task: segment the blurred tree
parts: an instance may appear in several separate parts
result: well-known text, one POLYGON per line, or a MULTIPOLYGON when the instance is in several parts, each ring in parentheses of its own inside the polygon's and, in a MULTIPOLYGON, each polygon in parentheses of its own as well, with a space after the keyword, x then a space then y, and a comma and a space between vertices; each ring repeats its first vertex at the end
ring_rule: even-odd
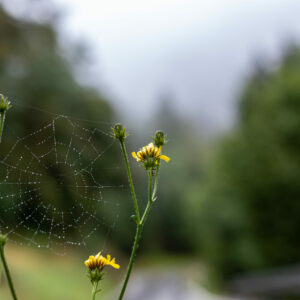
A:
POLYGON ((171 161, 167 164, 163 162, 160 172, 160 178, 158 194, 158 199, 152 209, 153 211, 149 220, 149 225, 145 227, 144 235, 145 239, 145 248, 151 251, 163 249, 169 252, 178 253, 190 253, 195 252, 196 247, 195 242, 195 236, 193 230, 193 225, 196 221, 190 217, 190 204, 193 208, 195 203, 186 203, 186 195, 192 182, 198 182, 202 175, 202 153, 204 148, 201 142, 199 142, 201 134, 193 128, 189 122, 177 114, 173 107, 174 99, 172 95, 165 94, 161 99, 154 118, 147 127, 156 126, 156 130, 163 130, 167 135, 168 142, 163 148, 164 153, 171 157, 171 161))
POLYGON ((216 278, 222 281, 230 279, 238 273, 258 269, 294 264, 299 262, 300 258, 300 179, 300 50, 291 46, 282 59, 281 63, 276 69, 258 68, 257 72, 250 79, 245 87, 239 103, 240 112, 236 130, 214 147, 218 150, 211 156, 208 175, 202 187, 195 186, 190 195, 191 200, 195 198, 195 194, 199 194, 198 201, 198 232, 200 237, 199 244, 204 257, 216 278))
MULTIPOLYGON (((27 19, 18 19, 10 16, 0 5, 0 92, 12 101, 13 107, 8 116, 4 134, 4 141, 1 145, 0 161, 17 139, 35 131, 51 122, 56 114, 66 114, 73 117, 93 121, 108 121, 101 123, 101 128, 108 132, 111 126, 110 122, 114 117, 114 113, 107 100, 100 96, 98 91, 92 88, 80 85, 75 78, 72 66, 59 47, 57 35, 53 25, 49 22, 45 23, 31 21, 27 19)), ((45 198, 46 204, 50 196, 57 207, 72 207, 73 195, 68 185, 61 185, 58 179, 68 171, 64 165, 55 165, 48 160, 49 168, 40 170, 47 178, 47 184, 43 185, 41 193, 45 198)), ((126 177, 120 170, 115 168, 117 159, 121 157, 118 147, 112 147, 106 154, 104 159, 98 160, 94 167, 94 176, 102 185, 116 185, 126 182, 126 177)), ((27 202, 26 208, 20 206, 18 212, 12 210, 10 214, 0 215, 0 219, 12 222, 17 222, 18 216, 22 218, 33 208, 37 206, 38 196, 36 201, 27 202)), ((65 122, 57 122, 56 127, 56 137, 65 141, 72 136, 72 127, 65 122)), ((93 134, 92 143, 101 153, 112 141, 106 134, 93 134)), ((98 213, 99 217, 105 217, 108 225, 114 222, 117 214, 112 208, 100 207, 98 213)), ((95 153, 91 157, 91 152, 87 152, 80 143, 85 142, 78 139, 77 144, 78 149, 82 149, 82 164, 88 166, 95 157, 95 153)), ((12 159, 18 159, 23 156, 24 146, 23 149, 16 148, 12 159)), ((81 122, 82 126, 89 128, 98 125, 94 123, 75 120, 75 122, 81 122)), ((47 153, 49 144, 39 145, 41 153, 47 153)), ((3 164, 0 171, 1 179, 7 173, 3 164)), ((1 185, 1 193, 8 188, 1 185)), ((81 132, 82 136, 87 136, 87 132, 81 132)), ((71 213, 65 218, 72 218, 71 213)), ((74 214, 81 214, 75 210, 74 214)), ((104 235, 108 229, 104 228, 104 235)), ((113 202, 114 198, 107 199, 113 202)), ((76 235, 80 233, 72 232, 76 235)))
MULTIPOLYGON (((8 115, 4 135, 4 141, 1 145, 0 160, 6 155, 19 137, 23 137, 46 125, 53 120, 56 114, 64 114, 76 118, 75 123, 91 129, 98 124, 89 121, 105 121, 109 123, 101 122, 101 129, 108 132, 111 126, 109 122, 114 118, 114 112, 106 100, 94 89, 78 84, 73 71, 81 69, 73 65, 70 57, 76 57, 76 63, 82 68, 81 59, 85 59, 86 51, 63 52, 58 43, 58 37, 50 17, 44 22, 31 11, 35 8, 30 6, 30 18, 25 12, 24 17, 13 17, 0 6, 0 92, 7 96, 14 104, 8 115)), ((195 248, 195 240, 184 194, 191 181, 199 178, 200 166, 198 140, 190 126, 178 117, 172 109, 171 102, 162 100, 155 119, 150 120, 153 124, 166 131, 170 140, 170 146, 166 146, 166 153, 172 157, 172 162, 162 169, 159 195, 160 199, 155 206, 151 223, 146 228, 143 241, 147 250, 189 251, 195 248), (178 177, 178 169, 182 170, 178 177)), ((102 234, 106 236, 110 230, 107 226, 117 221, 116 228, 111 238, 123 250, 130 250, 134 226, 129 217, 133 212, 129 190, 104 189, 102 195, 107 204, 99 207, 98 217, 105 219, 102 234), (116 219, 118 212, 113 202, 121 204, 121 215, 116 219)), ((56 207, 68 210, 76 198, 68 186, 72 185, 72 175, 67 178, 64 185, 61 184, 63 174, 70 172, 64 165, 54 165, 50 168, 40 170, 47 178, 41 192, 44 203, 55 203, 56 207)), ((105 152, 105 159, 100 159, 94 167, 94 177, 103 185, 116 185, 127 182, 121 153, 117 144, 105 152)), ((0 214, 0 225, 13 224, 23 219, 40 203, 40 197, 31 197, 29 202, 24 196, 23 200, 30 204, 19 208, 17 212, 10 210, 10 214, 0 214)), ((63 120, 56 123, 56 137, 64 141, 72 135, 72 128, 63 120)), ((144 171, 133 162, 136 181, 139 187, 139 199, 144 199, 144 171)), ((100 151, 112 141, 103 134, 93 135, 93 143, 100 151)), ((14 150, 12 160, 19 159, 23 154, 24 146, 14 150)), ((90 152, 83 152, 82 163, 88 165, 91 161, 90 152)), ((128 149, 135 150, 132 145, 139 147, 145 143, 138 144, 136 140, 128 139, 128 149)), ((46 154, 49 149, 49 144, 39 145, 38 151, 46 154)), ((34 221, 30 218, 25 225, 36 229, 35 221, 40 223, 42 218, 34 221)), ((0 166, 0 181, 6 174, 6 166, 0 166)), ((84 147, 84 141, 77 140, 77 148, 84 147)), ((45 163, 52 166, 51 157, 45 163)), ((6 206, 12 206, 8 198, 6 206)), ((47 213, 41 210, 40 217, 47 213)), ((5 193, 3 185, 0 193, 5 193)), ((71 232, 75 236, 81 233, 71 232)), ((73 221, 66 219, 66 224, 73 221)), ((44 10, 39 6, 38 12, 44 10)), ((72 218, 72 214, 64 217, 72 218)), ((81 136, 87 136, 82 131, 81 136)), ((81 211, 73 213, 79 215, 81 211)))

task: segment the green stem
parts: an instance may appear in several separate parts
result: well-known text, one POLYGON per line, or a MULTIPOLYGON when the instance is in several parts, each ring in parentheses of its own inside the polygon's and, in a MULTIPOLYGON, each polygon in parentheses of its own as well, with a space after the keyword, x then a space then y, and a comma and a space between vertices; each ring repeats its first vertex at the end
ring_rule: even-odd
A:
POLYGON ((132 197, 134 204, 136 216, 136 221, 138 225, 140 222, 140 216, 138 204, 135 191, 133 182, 130 168, 129 163, 128 156, 126 150, 124 141, 120 141, 121 147, 125 162, 126 166, 127 173, 131 191, 132 197))
POLYGON ((92 292, 92 300, 95 300, 97 292, 98 282, 94 282, 92 292))
POLYGON ((2 114, 1 112, 0 121, 0 142, 1 144, 3 130, 4 126, 5 116, 5 112, 3 112, 2 114))
POLYGON ((154 202, 155 200, 157 190, 158 184, 158 177, 160 164, 160 160, 157 166, 155 178, 153 190, 152 197, 151 201, 154 202))
POLYGON ((2 264, 0 262, 0 282, 1 284, 2 274, 2 264))
POLYGON ((149 182, 148 184, 149 188, 148 195, 148 202, 142 218, 140 222, 137 225, 136 233, 134 242, 131 255, 126 274, 122 289, 118 300, 122 300, 127 286, 132 269, 134 261, 138 247, 141 236, 143 226, 145 222, 147 216, 153 203, 152 198, 152 168, 148 173, 148 178, 149 182))
POLYGON ((158 164, 156 171, 155 179, 154 184, 152 195, 151 196, 152 182, 152 170, 148 173, 149 179, 149 197, 148 202, 142 217, 141 222, 144 226, 144 224, 149 213, 150 209, 153 204, 155 200, 158 184, 158 179, 159 167, 160 165, 158 164), (151 186, 151 190, 150 188, 151 186))
POLYGON ((130 259, 127 270, 125 278, 122 289, 119 296, 119 300, 120 300, 123 298, 128 282, 132 269, 135 257, 138 247, 139 242, 141 235, 142 230, 142 226, 141 224, 137 224, 137 226, 135 238, 130 259))
POLYGON ((154 201, 153 202, 152 187, 152 171, 151 169, 148 173, 148 193, 149 191, 148 198, 148 202, 144 212, 141 220, 141 224, 144 225, 145 222, 151 207, 154 201))
MULTIPOLYGON (((14 300, 17 300, 16 292, 15 291, 12 280, 7 263, 5 257, 4 250, 4 246, 5 242, 2 240, 0 244, 0 255, 2 263, 6 276, 12 296, 14 300)), ((5 117, 5 112, 1 112, 3 113, 0 113, 0 143, 1 143, 4 125, 5 117)), ((2 268, 0 263, 0 278, 1 280, 2 272, 2 268)))
POLYGON ((0 253, 1 259, 6 275, 7 281, 8 281, 11 293, 14 300, 17 300, 17 297, 14 288, 12 280, 5 257, 4 252, 4 246, 2 245, 0 245, 0 253))

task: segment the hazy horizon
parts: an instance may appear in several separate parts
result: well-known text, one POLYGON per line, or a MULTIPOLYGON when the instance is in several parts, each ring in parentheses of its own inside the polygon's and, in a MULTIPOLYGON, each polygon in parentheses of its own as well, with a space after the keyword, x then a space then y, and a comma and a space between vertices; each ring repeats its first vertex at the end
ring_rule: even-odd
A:
MULTIPOLYGON (((222 130, 231 124, 235 114, 235 101, 244 80, 249 74, 255 60, 263 58, 268 61, 276 61, 280 55, 282 48, 288 39, 299 40, 300 34, 300 20, 298 16, 300 9, 300 2, 290 0, 286 1, 242 1, 233 0, 219 1, 173 0, 142 2, 135 0, 124 1, 114 0, 108 2, 87 0, 53 0, 57 10, 63 12, 57 26, 62 42, 66 41, 82 42, 88 45, 91 58, 89 77, 83 76, 86 83, 94 85, 111 99, 114 106, 128 118, 130 112, 135 115, 134 122, 138 124, 146 118, 146 112, 154 112, 162 96, 169 95, 173 100, 172 106, 180 113, 213 130, 222 130)), ((7 5, 15 6, 15 1, 6 1, 7 5)))

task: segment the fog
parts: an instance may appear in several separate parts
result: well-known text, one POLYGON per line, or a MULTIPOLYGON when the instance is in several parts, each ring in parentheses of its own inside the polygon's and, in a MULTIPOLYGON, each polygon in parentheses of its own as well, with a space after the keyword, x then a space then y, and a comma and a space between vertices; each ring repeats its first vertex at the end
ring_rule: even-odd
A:
MULTIPOLYGON (((79 0, 54 0, 57 9, 64 12, 57 25, 62 42, 79 41, 86 44, 92 57, 89 64, 89 74, 81 74, 80 79, 99 88, 102 93, 106 93, 120 113, 128 117, 131 112, 136 116, 134 123, 138 123, 150 116, 149 112, 154 112, 162 97, 168 95, 173 107, 182 114, 189 116, 205 128, 216 131, 228 128, 234 120, 235 112, 235 99, 245 78, 254 62, 261 59, 272 62, 278 58, 287 39, 298 40, 300 36, 299 2, 291 0, 285 1, 261 1, 215 0, 207 1, 187 0, 143 1, 131 0, 126 2, 118 0, 107 1, 79 0)), ((6 2, 15 8, 14 1, 6 2)))

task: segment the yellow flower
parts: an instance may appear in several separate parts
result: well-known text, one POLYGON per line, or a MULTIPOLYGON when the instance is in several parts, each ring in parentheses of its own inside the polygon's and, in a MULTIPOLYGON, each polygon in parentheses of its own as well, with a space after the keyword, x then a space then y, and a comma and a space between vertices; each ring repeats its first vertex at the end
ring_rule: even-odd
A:
POLYGON ((106 258, 101 255, 101 252, 100 252, 95 256, 89 256, 89 259, 84 262, 87 267, 91 270, 98 269, 103 270, 106 265, 109 265, 116 269, 119 269, 120 267, 119 265, 115 263, 115 259, 114 257, 111 261, 111 256, 109 255, 108 254, 106 258))
POLYGON ((164 161, 169 162, 170 160, 170 158, 164 155, 161 155, 161 147, 157 147, 152 143, 150 143, 146 146, 145 146, 136 153, 134 152, 132 152, 132 156, 138 161, 136 162, 144 162, 148 161, 152 159, 155 163, 156 164, 158 163, 159 159, 163 159, 164 161))

